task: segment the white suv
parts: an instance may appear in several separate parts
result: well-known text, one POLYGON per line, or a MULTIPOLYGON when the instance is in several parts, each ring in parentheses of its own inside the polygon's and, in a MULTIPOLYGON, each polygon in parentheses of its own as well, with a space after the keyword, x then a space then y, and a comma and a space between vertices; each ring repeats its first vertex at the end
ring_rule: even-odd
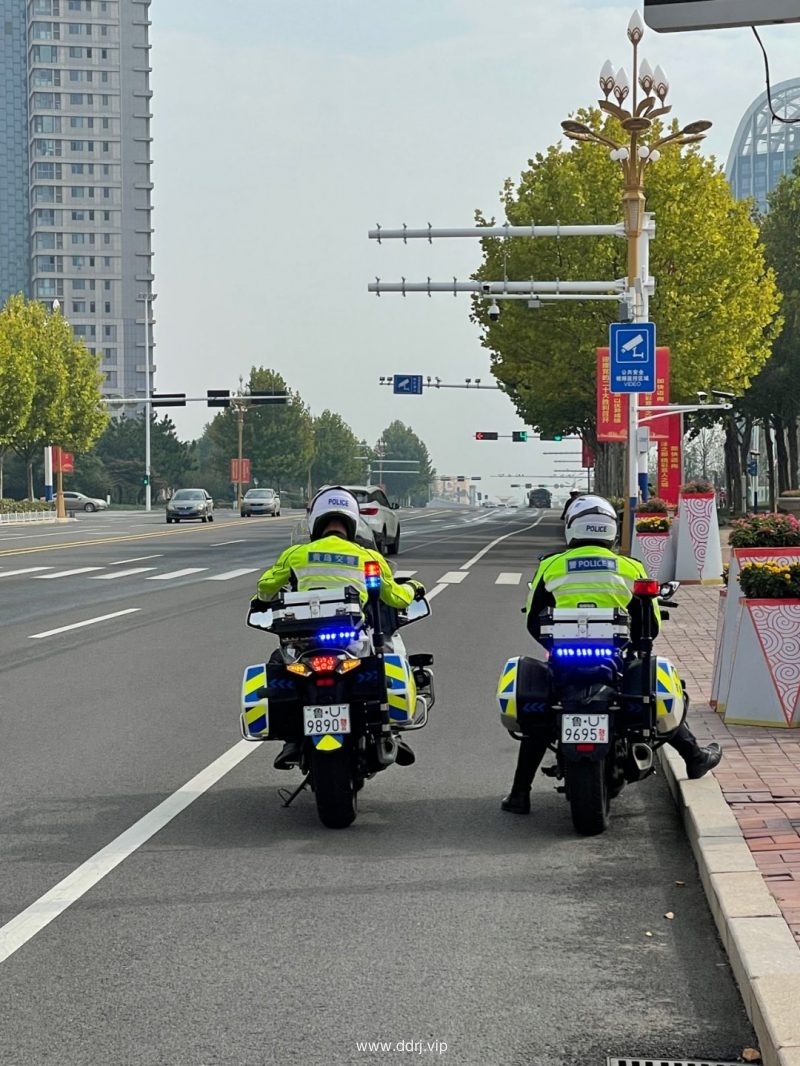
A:
POLYGON ((351 486, 342 486, 356 498, 363 519, 372 532, 378 550, 381 554, 394 555, 398 554, 400 543, 400 524, 397 512, 397 505, 391 505, 382 489, 375 486, 351 486))

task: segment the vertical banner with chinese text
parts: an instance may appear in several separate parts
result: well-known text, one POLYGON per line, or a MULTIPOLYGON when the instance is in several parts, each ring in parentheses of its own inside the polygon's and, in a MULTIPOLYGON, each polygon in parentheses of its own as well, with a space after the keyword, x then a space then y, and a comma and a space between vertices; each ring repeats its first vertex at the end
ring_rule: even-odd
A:
MULTIPOLYGON (((610 392, 610 357, 609 348, 597 348, 597 440, 603 442, 626 442, 628 438, 628 416, 627 399, 623 394, 610 392)), ((656 390, 652 393, 638 395, 640 407, 659 406, 669 403, 669 385, 670 351, 668 347, 656 347, 656 390)), ((659 442, 668 440, 667 418, 651 421, 644 423, 649 426, 651 442, 659 442)))
POLYGON ((657 421, 661 424, 661 431, 667 439, 659 439, 658 454, 657 495, 671 505, 677 507, 681 480, 682 460, 681 452, 682 448, 681 421, 681 414, 672 414, 657 421))

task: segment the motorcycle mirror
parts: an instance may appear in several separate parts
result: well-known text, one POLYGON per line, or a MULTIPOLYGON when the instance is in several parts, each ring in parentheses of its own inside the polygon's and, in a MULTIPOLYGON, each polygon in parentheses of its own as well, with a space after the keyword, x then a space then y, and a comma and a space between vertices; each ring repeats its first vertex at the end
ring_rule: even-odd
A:
POLYGON ((659 597, 663 599, 670 599, 678 589, 680 586, 680 582, 672 580, 664 583, 660 586, 659 597))
POLYGON ((273 610, 260 608, 250 609, 248 613, 247 626, 264 631, 270 631, 273 623, 273 610))
POLYGON ((431 609, 429 604, 426 599, 414 600, 404 611, 398 613, 398 625, 401 626, 424 619, 431 615, 431 609))

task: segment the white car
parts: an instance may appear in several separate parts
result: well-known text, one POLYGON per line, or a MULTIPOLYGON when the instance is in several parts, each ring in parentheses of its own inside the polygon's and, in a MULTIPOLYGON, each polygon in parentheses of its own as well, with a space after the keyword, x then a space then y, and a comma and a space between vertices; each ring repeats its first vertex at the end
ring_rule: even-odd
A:
POLYGON ((342 486, 355 497, 358 502, 361 515, 374 537, 377 549, 381 554, 395 555, 399 552, 400 540, 400 524, 396 504, 392 506, 381 488, 374 486, 351 486, 342 486))
POLYGON ((108 508, 108 504, 106 500, 98 498, 93 498, 79 492, 73 491, 64 491, 63 495, 65 507, 68 511, 82 510, 88 512, 94 512, 108 508))

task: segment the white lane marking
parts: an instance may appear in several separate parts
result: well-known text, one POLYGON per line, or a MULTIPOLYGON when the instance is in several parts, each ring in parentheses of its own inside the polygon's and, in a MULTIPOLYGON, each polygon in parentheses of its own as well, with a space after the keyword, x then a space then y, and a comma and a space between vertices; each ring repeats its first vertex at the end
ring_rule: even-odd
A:
POLYGON ((426 592, 426 599, 430 600, 445 590, 449 586, 444 584, 437 584, 430 592, 426 592))
POLYGON ((33 903, 0 928, 0 964, 7 959, 61 914, 192 803, 199 798, 258 746, 243 740, 235 745, 76 869, 33 903))
POLYGON ((441 583, 448 584, 460 584, 468 575, 467 570, 463 569, 458 571, 453 571, 446 573, 439 579, 441 583))
POLYGON ((112 580, 128 576, 152 571, 156 567, 136 567, 128 569, 119 570, 109 573, 95 575, 90 579, 95 580, 112 580))
POLYGON ((415 570, 396 570, 393 575, 396 579, 405 578, 411 578, 419 571, 415 570))
POLYGON ((523 577, 522 573, 505 572, 501 572, 496 579, 495 584, 498 585, 518 585, 523 577))
POLYGON ((145 580, 170 580, 196 573, 203 572, 209 568, 204 567, 202 568, 188 568, 164 574, 155 575, 148 578, 145 580))
POLYGON ((8 577, 37 572, 52 569, 50 566, 34 566, 0 573, 0 577, 8 577))
POLYGON ((162 557, 163 553, 155 554, 127 559, 121 560, 108 564, 109 566, 125 565, 137 562, 146 561, 162 557))
POLYGON ((220 574, 211 576, 205 579, 209 581, 222 581, 231 580, 240 576, 256 572, 258 568, 242 568, 220 574))
POLYGON ((40 639, 44 638, 112 619, 132 613, 138 612, 141 608, 130 608, 89 619, 40 633, 29 635, 29 639, 40 639))
POLYGON ((246 543, 248 542, 246 538, 242 538, 240 539, 236 539, 223 542, 217 542, 210 545, 211 547, 220 546, 224 546, 232 544, 242 543, 246 543))
POLYGON ((40 574, 34 579, 45 580, 50 580, 104 569, 102 566, 88 566, 58 572, 50 574, 40 574))
POLYGON ((538 525, 544 516, 544 511, 537 520, 529 525, 520 528, 497 538, 487 545, 460 568, 465 571, 470 569, 476 563, 496 545, 508 538, 531 529, 538 525))

